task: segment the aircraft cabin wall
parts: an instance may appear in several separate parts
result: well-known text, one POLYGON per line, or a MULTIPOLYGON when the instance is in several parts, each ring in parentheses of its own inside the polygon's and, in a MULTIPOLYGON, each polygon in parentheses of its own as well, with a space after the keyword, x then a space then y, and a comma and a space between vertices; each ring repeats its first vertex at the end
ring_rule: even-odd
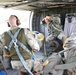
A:
POLYGON ((61 16, 60 17, 62 28, 64 31, 65 20, 66 14, 72 13, 76 13, 76 8, 53 8, 51 9, 43 10, 43 9, 40 11, 34 12, 32 24, 32 30, 38 31, 41 32, 46 36, 47 34, 47 28, 45 28, 42 24, 41 26, 41 22, 42 18, 46 16, 47 15, 57 14, 61 16))

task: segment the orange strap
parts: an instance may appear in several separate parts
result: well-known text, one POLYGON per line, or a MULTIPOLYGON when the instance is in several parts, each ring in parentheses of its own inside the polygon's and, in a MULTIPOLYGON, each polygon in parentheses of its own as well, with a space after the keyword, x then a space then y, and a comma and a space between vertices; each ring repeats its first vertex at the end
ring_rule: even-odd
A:
POLYGON ((9 54, 3 54, 3 57, 11 57, 11 55, 9 54))

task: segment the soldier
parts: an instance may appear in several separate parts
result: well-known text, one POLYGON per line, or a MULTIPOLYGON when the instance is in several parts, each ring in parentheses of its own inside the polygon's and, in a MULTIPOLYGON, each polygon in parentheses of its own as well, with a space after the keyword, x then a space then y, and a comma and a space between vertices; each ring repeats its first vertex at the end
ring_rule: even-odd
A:
POLYGON ((46 42, 47 42, 52 46, 56 45, 54 46, 59 47, 57 45, 59 44, 55 41, 52 41, 56 39, 62 42, 66 37, 65 36, 63 31, 62 30, 60 23, 60 18, 56 16, 50 15, 52 16, 47 16, 44 18, 43 18, 42 22, 43 24, 47 24, 48 26, 48 37, 46 38, 46 42))
MULTIPOLYGON (((76 32, 74 33, 73 33, 69 36, 71 37, 68 37, 65 41, 63 46, 64 50, 68 49, 69 51, 66 51, 64 57, 65 55, 65 59, 67 64, 76 62, 76 32), (71 49, 69 49, 69 48, 70 48, 71 49)), ((76 75, 76 67, 73 63, 72 65, 69 65, 74 67, 70 67, 68 70, 67 68, 67 72, 68 74, 66 75, 76 75)), ((64 70, 64 72, 65 72, 65 71, 64 70)))
MULTIPOLYGON (((11 64, 14 69, 19 69, 17 70, 23 71, 19 73, 22 74, 22 72, 26 72, 25 68, 23 66, 22 62, 20 60, 16 51, 16 47, 20 48, 19 49, 19 51, 26 62, 28 66, 30 69, 30 71, 32 67, 32 63, 30 62, 32 62, 30 53, 27 52, 25 48, 25 50, 18 44, 16 40, 14 41, 12 39, 10 35, 8 34, 10 33, 7 33, 10 31, 12 35, 16 35, 15 34, 20 28, 18 27, 20 24, 20 22, 17 16, 13 15, 11 15, 9 19, 9 23, 10 27, 11 27, 9 31, 7 32, 4 32, 0 37, 0 41, 2 42, 0 42, 2 47, 6 46, 8 49, 9 47, 10 42, 11 44, 11 39, 13 43, 14 42, 12 45, 10 49, 9 48, 10 52, 11 60, 11 64), (2 45, 3 42, 3 46, 2 45)), ((21 31, 20 29, 19 33, 17 37, 17 41, 18 40, 30 50, 30 52, 35 51, 39 51, 40 49, 39 45, 32 35, 32 33, 27 29, 25 29, 21 28, 21 31)), ((41 65, 38 60, 36 61, 35 59, 34 66, 35 71, 37 71, 41 69, 42 69, 41 66, 41 65)))

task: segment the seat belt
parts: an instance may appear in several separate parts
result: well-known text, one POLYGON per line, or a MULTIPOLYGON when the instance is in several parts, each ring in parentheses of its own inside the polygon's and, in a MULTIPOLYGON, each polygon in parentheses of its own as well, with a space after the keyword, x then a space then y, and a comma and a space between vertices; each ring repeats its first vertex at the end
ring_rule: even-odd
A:
POLYGON ((29 71, 29 74, 33 75, 33 74, 28 67, 27 64, 22 56, 19 51, 18 46, 19 45, 20 46, 29 53, 30 53, 31 56, 32 54, 28 48, 18 40, 16 39, 21 29, 20 27, 17 32, 13 35, 12 34, 10 31, 7 32, 12 39, 12 40, 9 45, 8 47, 9 51, 12 46, 13 43, 14 45, 14 47, 20 60, 24 67, 27 71, 28 73, 29 71), (17 46, 17 44, 18 44, 18 45, 17 46))

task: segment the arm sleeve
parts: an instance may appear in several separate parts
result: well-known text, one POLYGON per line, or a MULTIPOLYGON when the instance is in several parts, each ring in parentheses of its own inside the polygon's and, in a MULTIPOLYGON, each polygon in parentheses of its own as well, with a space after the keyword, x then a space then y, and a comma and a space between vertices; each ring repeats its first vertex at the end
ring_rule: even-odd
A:
POLYGON ((25 36, 27 40, 28 45, 32 48, 32 50, 37 51, 41 50, 40 49, 38 42, 37 42, 32 34, 32 32, 26 29, 25 30, 25 36))
POLYGON ((4 35, 5 34, 3 34, 1 35, 0 36, 0 51, 1 53, 5 44, 4 35))

